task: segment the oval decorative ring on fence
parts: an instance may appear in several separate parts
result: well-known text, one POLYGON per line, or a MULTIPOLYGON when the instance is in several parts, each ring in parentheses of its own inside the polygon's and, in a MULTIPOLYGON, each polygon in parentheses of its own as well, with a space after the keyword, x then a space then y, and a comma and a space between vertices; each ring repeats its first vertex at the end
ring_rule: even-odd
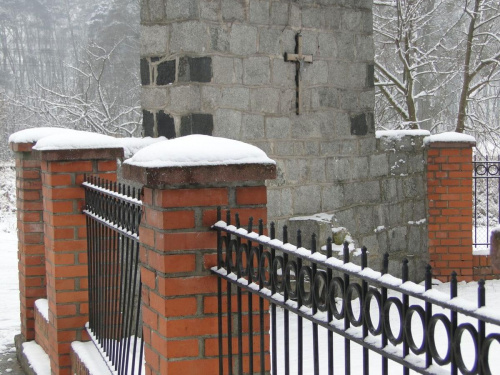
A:
POLYGON ((312 272, 311 267, 307 266, 303 266, 299 272, 298 285, 299 283, 299 291, 302 301, 303 305, 310 305, 312 301, 311 285, 312 277, 312 272), (309 291, 305 289, 307 284, 309 285, 309 291))
POLYGON ((260 278, 260 251, 258 247, 253 246, 250 251, 249 262, 248 261, 249 267, 249 278, 250 278, 252 282, 259 282, 260 278), (256 263, 255 267, 254 265, 255 261, 256 263))
POLYGON ((232 259, 236 257, 238 245, 236 240, 230 240, 226 250, 226 266, 228 270, 228 274, 234 271, 236 263, 236 259, 232 259))
POLYGON ((346 309, 347 316, 350 322, 353 326, 358 327, 362 325, 363 316, 362 313, 362 306, 363 306, 361 286, 357 283, 353 283, 348 286, 345 297, 346 309), (359 316, 357 319, 354 315, 352 307, 352 303, 355 291, 357 295, 359 302, 359 316))
POLYGON ((370 333, 375 336, 381 334, 382 328, 382 302, 381 304, 382 298, 380 292, 377 290, 372 288, 367 292, 363 306, 365 320, 367 324, 370 333), (373 298, 376 300, 378 308, 378 324, 376 328, 373 323, 371 316, 371 301, 373 298))
POLYGON ((270 252, 266 251, 264 251, 261 256, 260 261, 260 279, 264 287, 271 287, 272 285, 272 256, 270 252), (265 276, 267 275, 268 277, 265 276))
POLYGON ((425 329, 425 313, 422 307, 418 305, 413 305, 408 308, 405 319, 404 325, 404 329, 406 337, 408 341, 408 345, 413 352, 418 355, 424 353, 425 351, 426 334, 425 329), (422 342, 420 346, 417 346, 415 342, 414 335, 412 327, 412 318, 415 314, 419 316, 422 326, 422 342))
POLYGON ((343 319, 345 313, 344 304, 344 282, 340 277, 336 277, 332 279, 328 289, 328 295, 329 307, 332 314, 337 320, 343 319), (339 298, 341 302, 341 307, 340 312, 337 308, 336 303, 336 292, 338 292, 339 298))
POLYGON ((490 368, 488 358, 489 360, 489 350, 492 343, 496 341, 499 345, 500 343, 500 334, 494 333, 489 335, 488 335, 485 339, 482 346, 481 354, 481 358, 480 358, 482 366, 482 370, 484 375, 491 375, 492 373, 490 368))
POLYGON ((478 373, 478 357, 474 358, 473 367, 470 369, 468 369, 463 359, 461 348, 462 335, 467 331, 472 339, 475 348, 473 354, 477 353, 478 345, 478 333, 476 329, 473 325, 469 323, 465 323, 458 326, 455 332, 453 345, 454 349, 454 355, 457 366, 461 373, 465 375, 473 375, 478 373))
POLYGON ((285 285, 289 298, 294 299, 296 299, 298 295, 297 288, 296 276, 297 274, 297 263, 294 261, 288 261, 287 265, 286 265, 284 277, 285 277, 285 285))
POLYGON ((240 274, 240 276, 245 277, 249 275, 249 252, 247 244, 240 244, 239 248, 238 257, 238 266, 240 274), (244 264, 243 259, 243 254, 245 254, 245 258, 246 262, 244 264))
POLYGON ((316 305, 319 310, 323 312, 327 311, 328 305, 328 301, 327 278, 327 273, 322 270, 318 270, 314 277, 313 286, 312 291, 313 289, 313 298, 316 305))
POLYGON ((403 321, 402 306, 402 302, 398 299, 394 297, 389 297, 386 301, 384 305, 384 327, 388 340, 395 346, 399 344, 403 341, 403 321), (397 338, 393 333, 390 322, 390 310, 393 305, 395 306, 398 312, 400 325, 400 329, 397 338))
POLYGON ((285 289, 285 284, 283 280, 283 274, 284 268, 283 270, 284 261, 282 256, 276 256, 274 259, 272 266, 272 281, 275 288, 277 292, 282 293, 285 289), (278 270, 281 270, 281 274, 280 276, 278 270))
POLYGON ((489 165, 487 169, 488 171, 488 175, 497 175, 499 174, 499 170, 498 165, 494 164, 490 165, 489 165))
POLYGON ((450 331, 450 327, 451 325, 448 317, 442 314, 437 314, 432 316, 428 324, 427 329, 427 341, 429 345, 429 349, 432 356, 436 363, 440 365, 444 365, 450 362, 451 355, 450 340, 451 336, 450 331), (435 331, 436 326, 438 322, 442 323, 449 339, 445 341, 448 343, 446 354, 443 358, 439 353, 436 346, 435 331))

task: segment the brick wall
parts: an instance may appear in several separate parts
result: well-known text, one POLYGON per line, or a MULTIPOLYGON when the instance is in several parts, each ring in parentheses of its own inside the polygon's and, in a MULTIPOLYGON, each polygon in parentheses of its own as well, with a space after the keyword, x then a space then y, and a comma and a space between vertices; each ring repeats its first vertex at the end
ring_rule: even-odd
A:
POLYGON ((25 340, 33 340, 35 336, 34 325, 34 304, 37 298, 46 298, 44 233, 43 235, 43 206, 41 190, 42 183, 41 178, 40 161, 31 154, 33 143, 12 143, 11 148, 15 152, 16 166, 16 179, 18 246, 21 327, 21 333, 25 340))
POLYGON ((474 279, 474 263, 472 251, 472 227, 473 223, 472 206, 472 148, 473 144, 467 143, 438 142, 429 144, 427 163, 427 193, 429 222, 428 227, 430 263, 435 277, 443 281, 448 281, 452 271, 457 271, 458 279, 469 281, 474 279))
MULTIPOLYGON (((152 173, 146 169, 125 165, 125 177, 145 184, 143 203, 143 218, 140 229, 141 251, 141 272, 143 287, 143 311, 146 369, 146 374, 218 374, 217 278, 208 272, 216 263, 217 233, 209 228, 217 221, 217 206, 239 212, 243 224, 250 216, 265 219, 267 215, 266 207, 267 199, 265 179, 274 177, 274 169, 267 166, 252 165, 248 166, 195 167, 183 168, 163 168, 152 173)), ((267 355, 266 370, 269 371, 269 359, 267 355)), ((245 354, 245 369, 248 364, 248 358, 245 354)), ((265 320, 269 327, 269 318, 266 314, 265 320)), ((259 351, 259 346, 255 344, 255 351, 259 351)), ((245 347, 244 354, 249 350, 245 347)))

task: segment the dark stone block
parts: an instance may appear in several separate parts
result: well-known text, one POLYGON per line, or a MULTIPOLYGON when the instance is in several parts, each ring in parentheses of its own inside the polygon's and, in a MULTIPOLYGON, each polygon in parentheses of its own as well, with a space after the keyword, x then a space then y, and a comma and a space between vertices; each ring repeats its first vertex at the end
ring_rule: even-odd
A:
POLYGON ((210 114, 190 114, 181 118, 181 122, 180 135, 183 136, 193 134, 212 135, 213 131, 213 116, 210 114))
POLYGON ((181 57, 179 60, 179 82, 211 82, 212 78, 212 61, 211 57, 181 57))
POLYGON ((157 114, 157 130, 158 136, 164 136, 169 139, 171 138, 175 138, 176 137, 175 128, 174 118, 170 115, 166 113, 163 111, 159 111, 157 114))
POLYGON ((374 73, 375 69, 373 64, 369 64, 368 66, 367 64, 367 69, 366 86, 369 87, 374 87, 374 73))
POLYGON ((140 60, 140 66, 141 84, 144 85, 149 85, 150 83, 150 76, 149 63, 147 59, 145 58, 144 58, 140 60))
POLYGON ((351 135, 366 135, 368 132, 368 126, 367 121, 366 114, 362 114, 354 116, 351 116, 350 120, 351 126, 351 135))
POLYGON ((153 113, 149 112, 150 111, 143 110, 143 136, 145 137, 149 137, 147 136, 153 137, 155 136, 154 131, 154 117, 153 113))
POLYGON ((157 70, 157 79, 156 81, 157 85, 166 85, 174 82, 175 80, 175 60, 169 60, 171 61, 166 61, 159 64, 158 63, 157 70))

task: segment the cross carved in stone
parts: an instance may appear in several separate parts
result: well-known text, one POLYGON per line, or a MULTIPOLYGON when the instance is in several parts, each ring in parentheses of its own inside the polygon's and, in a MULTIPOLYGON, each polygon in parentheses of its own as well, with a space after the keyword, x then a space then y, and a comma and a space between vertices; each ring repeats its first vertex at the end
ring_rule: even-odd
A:
POLYGON ((285 53, 285 61, 290 62, 296 62, 296 81, 297 89, 296 87, 297 107, 297 115, 301 114, 302 103, 301 90, 301 74, 304 67, 304 63, 313 63, 313 55, 304 55, 302 52, 302 36, 299 32, 296 37, 296 54, 285 53))

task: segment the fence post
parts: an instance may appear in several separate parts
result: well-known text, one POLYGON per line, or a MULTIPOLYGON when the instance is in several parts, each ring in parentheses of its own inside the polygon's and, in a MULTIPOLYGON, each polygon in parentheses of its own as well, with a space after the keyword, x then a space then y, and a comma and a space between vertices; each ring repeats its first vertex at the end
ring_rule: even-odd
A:
POLYGON ((100 176, 112 181, 116 180, 117 158, 123 156, 123 148, 115 148, 58 150, 37 151, 41 164, 43 191, 45 247, 47 292, 49 311, 48 341, 51 364, 51 373, 58 375, 69 375, 71 371, 70 346, 74 340, 84 341, 89 340, 83 327, 88 320, 88 283, 86 221, 82 209, 84 202, 84 190, 81 184, 85 173, 100 176))
POLYGON ((435 277, 442 281, 449 281, 451 272, 456 270, 458 280, 473 281, 472 227, 473 223, 473 216, 472 212, 473 194, 472 174, 473 170, 472 157, 472 149, 475 145, 473 138, 469 136, 453 133, 447 141, 444 134, 429 137, 427 144, 427 187, 429 248, 430 262, 435 277), (438 139, 432 137, 444 136, 438 139))
POLYGON ((275 166, 271 164, 239 164, 231 165, 148 168, 124 164, 124 177, 144 184, 143 213, 140 230, 141 251, 140 258, 143 289, 142 308, 144 327, 146 374, 218 374, 217 278, 209 273, 210 268, 216 265, 217 233, 209 228, 216 222, 217 205, 240 213, 241 223, 246 223, 249 217, 267 219, 265 180, 275 178, 275 166))
POLYGON ((46 297, 45 273, 45 254, 44 245, 42 187, 40 167, 40 160, 33 157, 32 150, 33 143, 23 141, 17 142, 13 141, 9 144, 15 154, 16 178, 18 245, 19 276, 21 330, 23 341, 35 339, 34 303, 37 299, 46 297))

